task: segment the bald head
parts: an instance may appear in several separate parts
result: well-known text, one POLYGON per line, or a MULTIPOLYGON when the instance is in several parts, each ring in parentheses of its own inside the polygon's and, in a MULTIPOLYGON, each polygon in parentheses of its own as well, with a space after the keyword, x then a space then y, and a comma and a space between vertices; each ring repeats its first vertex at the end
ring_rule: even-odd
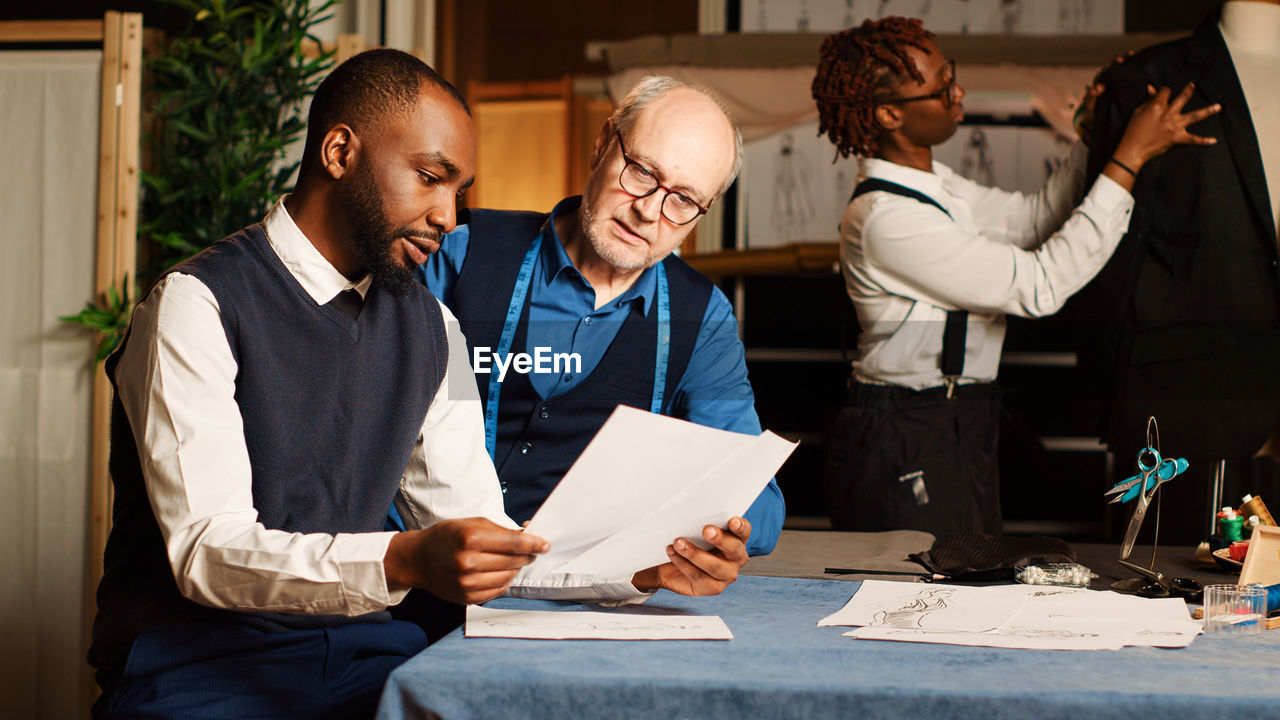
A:
POLYGON ((690 235, 698 219, 734 181, 741 158, 741 136, 729 116, 708 93, 667 77, 646 77, 629 93, 598 135, 592 160, 592 171, 584 188, 580 214, 580 233, 570 237, 565 245, 572 261, 593 282, 630 282, 638 272, 664 259, 690 235), (591 266, 602 272, 592 277, 591 266))
POLYGON ((611 117, 612 128, 627 138, 642 119, 663 129, 664 142, 681 142, 695 152, 722 155, 728 162, 716 185, 713 197, 703 199, 708 202, 722 195, 734 181, 741 167, 742 140, 740 131, 723 106, 710 92, 668 76, 646 76, 639 81, 622 101, 611 117), (698 141, 713 144, 698 148, 698 141))

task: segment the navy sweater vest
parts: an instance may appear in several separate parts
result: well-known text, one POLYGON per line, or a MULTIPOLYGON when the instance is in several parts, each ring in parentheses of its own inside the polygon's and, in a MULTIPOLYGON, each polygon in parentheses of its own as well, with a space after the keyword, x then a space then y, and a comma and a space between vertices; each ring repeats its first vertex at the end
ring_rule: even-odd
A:
MULTIPOLYGON (((640 302, 633 302, 630 314, 596 368, 582 368, 590 375, 567 393, 545 400, 539 397, 525 374, 510 371, 502 383, 495 454, 507 514, 518 523, 530 519, 619 403, 648 410, 652 399, 657 338, 656 306, 645 316, 640 302)), ((453 310, 460 322, 473 356, 475 347, 496 348, 522 259, 550 216, 526 212, 472 210, 470 220, 470 247, 455 286, 453 310)), ((668 276, 671 316, 670 356, 663 398, 663 413, 668 415, 674 390, 686 370, 713 288, 710 281, 673 255, 663 260, 668 276)), ((531 352, 527 345, 529 301, 527 297, 510 352, 531 352)), ((476 374, 481 401, 486 401, 491 374, 476 374)))
MULTIPOLYGON (((448 358, 447 339, 440 306, 430 292, 416 284, 406 298, 396 298, 374 282, 356 321, 330 306, 317 305, 289 272, 268 244, 262 225, 254 225, 214 245, 171 270, 196 276, 217 298, 226 337, 238 366, 235 398, 241 413, 252 472, 253 503, 265 528, 294 532, 346 533, 380 531, 429 407, 443 380, 448 358)), ((90 660, 108 677, 119 669, 133 639, 144 629, 177 622, 248 623, 269 629, 340 624, 353 621, 385 621, 387 613, 374 613, 356 618, 223 611, 199 605, 180 596, 144 486, 134 435, 118 397, 113 406, 110 468, 115 490, 112 531, 107 544, 90 660)), ((106 363, 112 383, 122 346, 106 363)))

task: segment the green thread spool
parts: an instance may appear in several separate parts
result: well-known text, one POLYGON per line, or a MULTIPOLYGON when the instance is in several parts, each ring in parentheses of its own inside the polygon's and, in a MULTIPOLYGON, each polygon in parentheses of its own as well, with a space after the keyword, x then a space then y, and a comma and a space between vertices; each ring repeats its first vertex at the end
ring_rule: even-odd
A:
POLYGON ((1237 541, 1242 540, 1243 518, 1233 512, 1228 516, 1218 518, 1219 531, 1223 539, 1230 541, 1237 541))

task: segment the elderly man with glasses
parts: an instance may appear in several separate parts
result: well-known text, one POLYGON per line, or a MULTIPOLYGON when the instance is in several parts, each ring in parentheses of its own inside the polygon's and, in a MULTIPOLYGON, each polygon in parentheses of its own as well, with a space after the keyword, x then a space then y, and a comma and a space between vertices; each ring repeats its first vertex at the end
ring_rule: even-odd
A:
MULTIPOLYGON (((837 529, 868 531, 909 528, 941 533, 970 531, 997 534, 1002 530, 996 448, 1000 411, 997 375, 1007 314, 1035 317, 1054 313, 1105 264, 1126 230, 1134 204, 1130 192, 1142 164, 1178 143, 1211 143, 1186 131, 1187 126, 1217 111, 1211 108, 1181 113, 1191 94, 1189 87, 1174 98, 1164 89, 1136 111, 1104 172, 1090 189, 1085 186, 1086 149, 1078 144, 1037 194, 1023 195, 975 184, 932 159, 932 148, 953 136, 963 116, 964 89, 957 84, 955 66, 917 19, 888 17, 837 33, 825 39, 812 89, 821 125, 842 156, 859 155, 860 176, 840 223, 842 271, 861 326, 847 407, 839 415, 828 449, 825 485, 828 511, 837 529)), ((1085 96, 1089 107, 1100 88, 1094 85, 1085 96)))
MULTIPOLYGON (((727 114, 708 94, 668 77, 652 76, 639 82, 601 129, 595 143, 590 174, 582 196, 564 199, 549 213, 473 210, 421 269, 420 279, 455 313, 468 340, 485 415, 486 444, 499 472, 507 512, 517 523, 529 520, 618 404, 623 404, 731 431, 755 434, 761 432, 732 308, 721 290, 672 254, 711 205, 732 183, 740 165, 741 135, 727 114)), ((699 557, 697 548, 679 541, 670 549, 672 562, 636 578, 662 587, 693 584, 727 556, 740 565, 751 554, 771 552, 784 518, 784 498, 773 480, 742 518, 733 518, 726 528, 707 528, 706 536, 718 549, 699 557)), ((662 452, 662 448, 640 447, 635 452, 662 452)))

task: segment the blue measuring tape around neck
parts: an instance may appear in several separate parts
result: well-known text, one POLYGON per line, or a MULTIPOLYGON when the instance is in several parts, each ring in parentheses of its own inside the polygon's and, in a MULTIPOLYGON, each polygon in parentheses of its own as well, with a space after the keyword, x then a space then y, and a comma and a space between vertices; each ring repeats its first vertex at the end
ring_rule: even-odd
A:
MULTIPOLYGON (((650 412, 659 413, 663 403, 669 358, 671 329, 670 316, 670 304, 667 277, 664 265, 660 262, 656 265, 657 345, 655 353, 654 385, 651 397, 650 412)), ((531 283, 534 266, 543 240, 541 234, 534 239, 522 261, 505 317, 496 352, 497 357, 506 357, 509 353, 531 283)), ((495 374, 490 374, 484 419, 485 425, 485 445, 491 459, 495 459, 498 412, 501 389, 501 383, 495 374)))

